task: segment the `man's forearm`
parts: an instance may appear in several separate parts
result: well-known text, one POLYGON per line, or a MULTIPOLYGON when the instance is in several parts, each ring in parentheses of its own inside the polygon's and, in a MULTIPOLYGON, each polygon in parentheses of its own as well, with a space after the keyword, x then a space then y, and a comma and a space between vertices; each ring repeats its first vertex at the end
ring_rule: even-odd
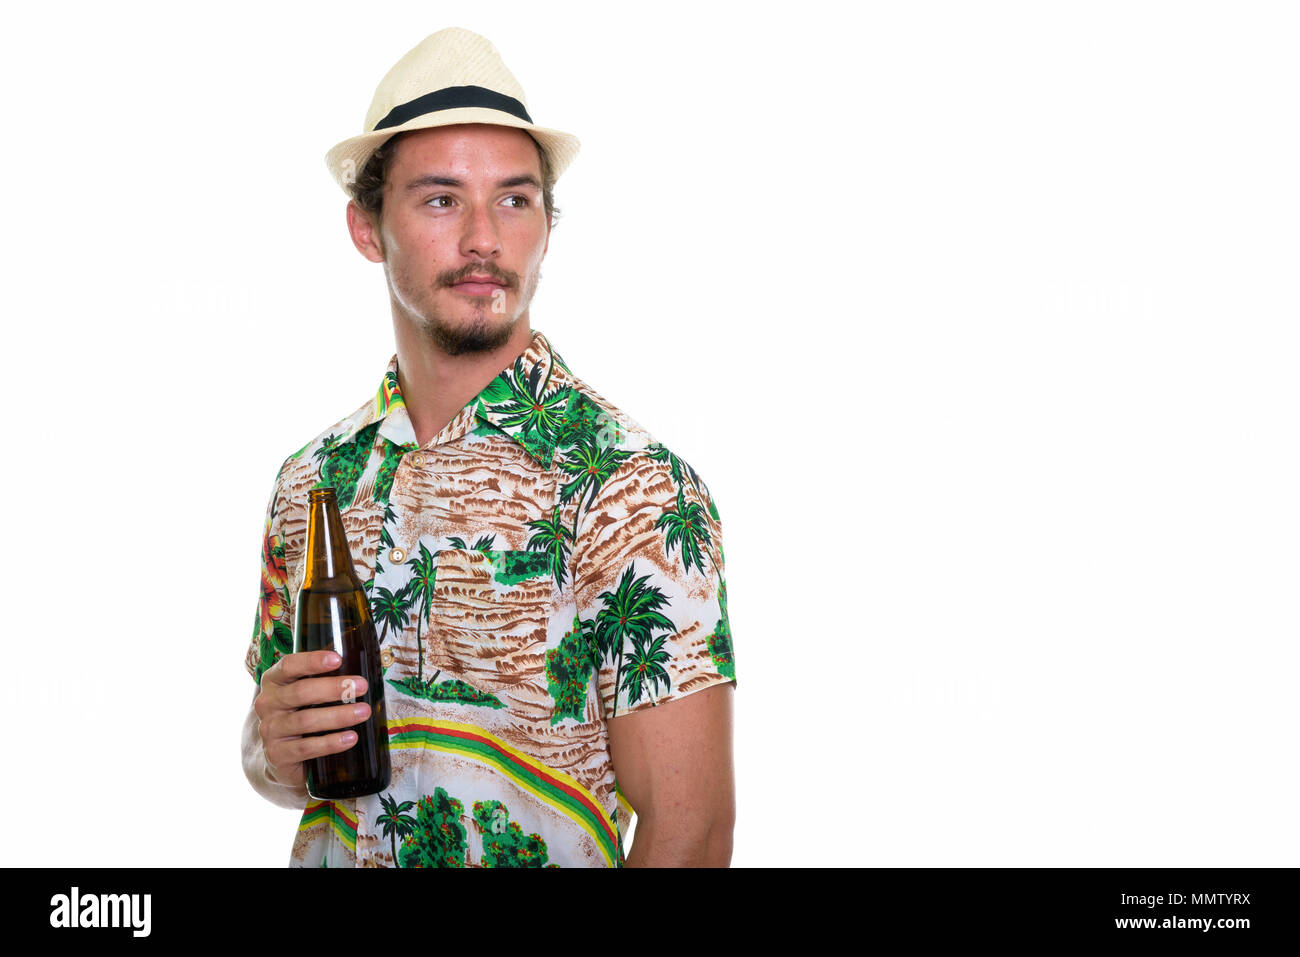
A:
POLYGON ((729 867, 732 853, 734 825, 730 820, 713 820, 706 822, 656 821, 655 817, 638 812, 633 846, 625 861, 626 867, 729 867))

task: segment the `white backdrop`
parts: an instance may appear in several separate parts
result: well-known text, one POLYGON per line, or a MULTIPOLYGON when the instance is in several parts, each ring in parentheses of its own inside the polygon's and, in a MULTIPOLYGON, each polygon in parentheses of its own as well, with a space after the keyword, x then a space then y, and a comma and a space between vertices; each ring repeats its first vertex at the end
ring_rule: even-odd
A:
POLYGON ((458 24, 489 36, 524 85, 535 120, 580 135, 584 147, 556 191, 561 214, 531 315, 576 371, 700 470, 721 509, 738 658, 736 865, 1295 866, 1298 466, 1295 436, 1300 190, 1295 7, 1260 3, 657 3, 640 7, 495 2, 480 11, 420 4, 225 3, 204 13, 164 4, 26 6, 0 37, 7 223, 4 235, 5 580, 9 586, 5 865, 285 865, 298 815, 258 799, 241 774, 237 738, 253 685, 241 665, 254 618, 264 504, 281 459, 364 399, 394 349, 382 271, 353 250, 323 152, 359 128, 376 82, 400 55, 435 29, 458 24))

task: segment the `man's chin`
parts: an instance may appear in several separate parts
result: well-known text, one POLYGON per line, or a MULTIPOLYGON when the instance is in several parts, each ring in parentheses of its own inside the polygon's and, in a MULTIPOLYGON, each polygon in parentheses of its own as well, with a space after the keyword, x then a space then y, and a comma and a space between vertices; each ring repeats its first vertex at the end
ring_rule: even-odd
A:
POLYGON ((440 320, 426 320, 422 323, 423 331, 427 337, 440 351, 452 356, 489 352, 499 349, 510 339, 518 319, 494 318, 490 320, 480 318, 457 324, 448 323, 440 320))

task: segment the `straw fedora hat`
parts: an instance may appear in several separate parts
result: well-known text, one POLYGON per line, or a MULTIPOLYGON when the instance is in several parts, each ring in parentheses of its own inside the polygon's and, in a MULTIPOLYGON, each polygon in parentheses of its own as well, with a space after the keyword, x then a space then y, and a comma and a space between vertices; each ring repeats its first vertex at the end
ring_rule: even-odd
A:
POLYGON ((324 157, 330 173, 346 193, 373 152, 389 138, 405 131, 458 124, 483 123, 519 128, 529 133, 546 152, 557 180, 578 153, 580 140, 571 134, 535 125, 528 113, 524 91, 489 40, 466 29, 450 27, 431 34, 394 64, 378 86, 366 115, 362 133, 336 144, 324 157))

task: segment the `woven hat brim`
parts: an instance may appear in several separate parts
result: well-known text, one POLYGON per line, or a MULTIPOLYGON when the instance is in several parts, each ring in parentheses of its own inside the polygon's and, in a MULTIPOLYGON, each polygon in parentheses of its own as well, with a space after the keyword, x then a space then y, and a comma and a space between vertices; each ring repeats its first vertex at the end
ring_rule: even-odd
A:
POLYGON ((348 185, 353 182, 375 149, 394 135, 407 131, 461 124, 482 123, 523 129, 533 136, 547 153, 556 179, 567 169, 579 151, 580 141, 576 136, 557 130, 536 126, 502 111, 479 107, 461 107, 415 117, 401 125, 358 135, 338 143, 326 153, 325 162, 336 183, 350 196, 348 185))

